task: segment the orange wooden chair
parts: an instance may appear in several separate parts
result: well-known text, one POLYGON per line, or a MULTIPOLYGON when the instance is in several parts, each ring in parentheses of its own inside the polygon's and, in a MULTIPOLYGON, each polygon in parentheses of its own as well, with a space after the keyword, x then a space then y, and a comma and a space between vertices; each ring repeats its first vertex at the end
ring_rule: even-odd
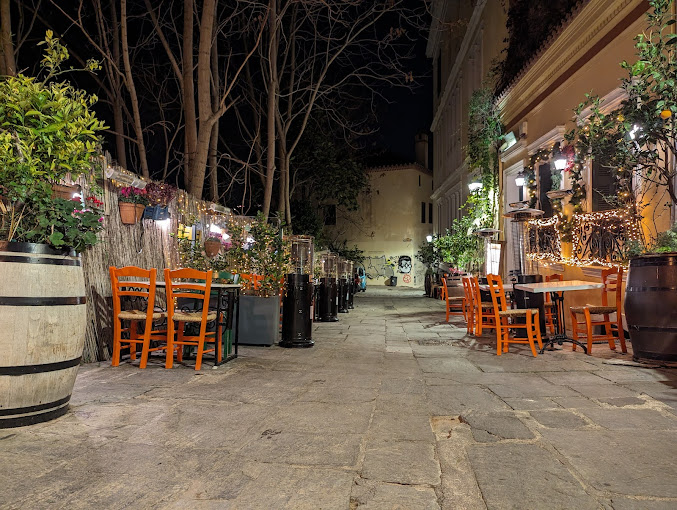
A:
MULTIPOLYGON (((546 325, 550 331, 551 335, 555 333, 555 322, 560 319, 558 315, 557 303, 552 300, 551 293, 546 293, 544 307, 546 325)), ((545 277, 545 282, 558 281, 563 281, 563 275, 557 273, 545 277)), ((557 294, 560 299, 563 293, 559 292, 557 294)))
POLYGON ((496 326, 497 340, 497 356, 508 351, 509 343, 524 344, 528 344, 535 358, 538 354, 535 345, 535 341, 538 341, 539 348, 543 348, 541 337, 538 309, 508 309, 506 303, 506 298, 502 278, 498 275, 494 275, 488 274, 487 278, 491 294, 496 326), (516 329, 521 328, 526 329, 527 335, 527 339, 517 339, 510 336, 510 329, 516 329), (526 319, 525 323, 521 323, 509 322, 518 317, 523 317, 526 319))
POLYGON ((153 330, 153 320, 163 319, 167 314, 154 311, 156 288, 156 275, 157 271, 155 268, 148 270, 132 266, 118 268, 110 266, 109 270, 112 288, 114 325, 113 342, 112 366, 119 366, 122 348, 129 348, 131 361, 136 360, 137 344, 142 346, 141 357, 139 367, 143 369, 146 367, 150 352, 166 349, 166 345, 150 348, 150 340, 166 342, 166 330, 153 330), (122 310, 122 297, 131 298, 139 298, 146 301, 146 310, 137 309, 122 310), (143 336, 138 335, 138 323, 145 322, 143 336), (120 277, 130 277, 136 279, 133 281, 120 281, 120 277), (122 339, 122 332, 130 333, 128 339, 122 339), (122 321, 129 321, 129 328, 123 328, 122 321), (140 278, 145 281, 136 281, 140 278))
POLYGON ((464 291, 465 299, 464 306, 467 325, 467 333, 473 334, 475 329, 475 323, 474 302, 472 289, 471 276, 462 276, 462 282, 464 291))
POLYGON ((446 278, 442 278, 443 285, 442 290, 444 297, 446 313, 446 322, 449 322, 449 316, 454 315, 463 316, 466 320, 466 305, 464 296, 449 296, 446 278))
MULTIPOLYGON (((622 300, 622 287, 623 267, 613 268, 602 270, 601 280, 604 286, 601 290, 601 306, 590 305, 571 307, 573 339, 578 341, 580 332, 587 336, 587 354, 591 353, 593 341, 607 341, 611 350, 615 350, 615 335, 620 342, 622 352, 626 354, 627 350, 622 322, 621 304, 622 300), (592 326, 604 326, 604 334, 593 335, 592 326), (615 293, 615 302, 609 306, 608 293, 615 293), (602 320, 593 320, 591 315, 603 315, 602 320), (582 313, 585 321, 581 323, 578 319, 582 313), (614 321, 610 318, 612 314, 616 314, 614 321)), ((575 342, 571 348, 576 349, 575 342)))
POLYGON ((180 363, 183 359, 183 346, 197 346, 195 370, 200 370, 203 354, 214 352, 217 363, 222 360, 222 345, 221 324, 217 325, 216 331, 206 332, 207 323, 217 319, 217 313, 209 311, 209 305, 212 276, 212 271, 205 272, 192 269, 180 269, 174 270, 164 269, 167 298, 167 316, 168 324, 166 368, 172 368, 175 352, 180 363), (176 302, 177 298, 187 298, 202 302, 201 309, 194 311, 187 311, 176 309, 176 302), (186 323, 200 323, 199 334, 190 336, 185 334, 184 328, 186 323), (214 348, 205 350, 205 342, 214 343, 214 348), (195 280, 190 282, 178 281, 186 279, 195 280), (176 339, 173 337, 176 330, 176 339), (174 327, 177 322, 179 327, 174 327))
POLYGON ((473 303, 473 311, 475 327, 475 336, 481 336, 483 332, 483 329, 495 329, 495 322, 493 312, 493 304, 490 302, 486 302, 482 301, 478 278, 475 276, 471 276, 470 281, 473 303))

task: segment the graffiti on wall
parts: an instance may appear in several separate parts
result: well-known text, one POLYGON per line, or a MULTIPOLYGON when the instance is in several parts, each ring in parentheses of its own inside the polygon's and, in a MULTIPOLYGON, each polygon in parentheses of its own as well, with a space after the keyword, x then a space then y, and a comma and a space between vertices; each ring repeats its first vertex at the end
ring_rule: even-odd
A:
POLYGON ((411 280, 411 275, 413 266, 411 256, 405 255, 387 257, 384 255, 380 256, 371 256, 365 257, 363 264, 367 278, 371 279, 388 278, 398 273, 408 276, 407 281, 403 280, 408 284, 411 280))
POLYGON ((399 257, 398 262, 398 272, 400 273, 407 274, 411 273, 412 267, 412 262, 411 257, 405 255, 399 257))

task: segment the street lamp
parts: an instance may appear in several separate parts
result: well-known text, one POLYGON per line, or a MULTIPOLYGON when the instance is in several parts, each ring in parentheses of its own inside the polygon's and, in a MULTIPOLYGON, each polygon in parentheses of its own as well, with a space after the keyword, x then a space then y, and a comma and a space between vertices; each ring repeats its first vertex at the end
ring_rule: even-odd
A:
POLYGON ((480 190, 483 186, 483 185, 480 181, 476 180, 468 184, 468 188, 470 192, 474 192, 480 190))

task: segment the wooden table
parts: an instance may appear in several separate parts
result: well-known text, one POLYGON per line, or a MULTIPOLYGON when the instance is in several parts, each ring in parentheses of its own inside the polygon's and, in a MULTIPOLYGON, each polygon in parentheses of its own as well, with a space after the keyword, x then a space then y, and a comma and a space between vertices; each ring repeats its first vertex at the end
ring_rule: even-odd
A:
MULTIPOLYGON (((217 291, 217 305, 216 310, 217 314, 216 325, 218 334, 218 326, 223 326, 225 330, 229 330, 233 328, 233 322, 235 319, 235 335, 233 343, 233 353, 229 355, 225 354, 220 362, 217 362, 215 357, 214 366, 218 366, 238 357, 240 312, 239 299, 241 286, 238 284, 229 284, 212 282, 211 289, 217 291), (228 300, 224 303, 224 294, 228 294, 228 300), (222 312, 226 312, 225 319, 221 320, 222 312)), ((133 287, 135 283, 143 283, 147 284, 148 282, 122 281, 119 283, 133 287)), ((157 280, 156 287, 166 287, 166 282, 157 280)), ((227 344, 223 344, 225 350, 227 344)))
MULTIPOLYGON (((587 346, 566 336, 566 330, 564 320, 563 291, 591 290, 605 287, 601 282, 594 282, 579 280, 569 280, 567 281, 558 281, 535 283, 514 284, 514 289, 533 294, 537 294, 551 292, 553 301, 557 310, 556 333, 547 337, 547 339, 540 353, 544 352, 545 348, 549 345, 553 351, 555 342, 560 346, 565 342, 574 343, 582 347, 587 355, 587 346)), ((544 305, 541 305, 540 310, 541 316, 544 317, 544 305)))
MULTIPOLYGON (((504 286, 504 291, 508 292, 512 292, 514 289, 514 285, 511 283, 504 283, 503 288, 504 286)), ((487 284, 479 284, 479 289, 483 291, 488 292, 490 291, 490 286, 487 284)))

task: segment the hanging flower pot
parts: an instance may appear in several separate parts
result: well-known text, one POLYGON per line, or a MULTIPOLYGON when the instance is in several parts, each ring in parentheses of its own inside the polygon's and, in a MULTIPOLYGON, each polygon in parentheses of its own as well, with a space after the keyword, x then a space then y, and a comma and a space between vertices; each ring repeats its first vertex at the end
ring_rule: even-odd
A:
POLYGON ((146 208, 145 204, 140 203, 136 203, 135 206, 136 219, 135 223, 138 223, 144 216, 144 212, 146 208))
POLYGON ((221 246, 220 240, 211 239, 207 239, 204 243, 205 254, 209 257, 215 257, 219 253, 221 246))
POLYGON ((141 212, 137 214, 137 208, 140 204, 136 204, 127 202, 119 202, 118 205, 120 214, 121 222, 126 225, 132 225, 137 223, 140 218, 143 211, 144 206, 141 206, 141 212))

